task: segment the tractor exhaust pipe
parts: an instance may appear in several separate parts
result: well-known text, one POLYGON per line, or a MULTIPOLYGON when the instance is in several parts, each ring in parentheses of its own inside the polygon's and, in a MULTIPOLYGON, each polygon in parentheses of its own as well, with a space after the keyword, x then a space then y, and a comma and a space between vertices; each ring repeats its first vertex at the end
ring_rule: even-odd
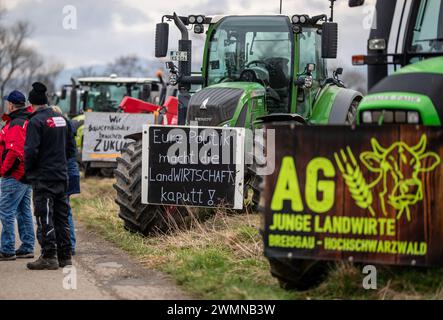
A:
POLYGON ((192 42, 189 38, 189 33, 185 25, 178 15, 174 12, 173 18, 174 22, 181 33, 181 40, 179 40, 179 51, 187 52, 187 61, 179 61, 179 70, 181 77, 186 77, 191 76, 192 56, 192 42))
POLYGON ((178 115, 178 124, 183 126, 186 122, 187 109, 189 104, 190 98, 190 93, 191 85, 187 79, 191 78, 192 70, 192 42, 189 38, 189 33, 184 23, 174 11, 173 19, 175 24, 180 31, 182 37, 179 41, 179 51, 183 52, 187 52, 187 61, 179 61, 179 71, 180 75, 178 81, 179 98, 178 115))
POLYGON ((173 17, 174 22, 177 27, 181 33, 182 39, 183 40, 189 40, 189 33, 185 25, 178 15, 174 12, 173 17))
POLYGON ((71 78, 72 87, 71 91, 70 100, 70 116, 73 117, 77 115, 78 115, 77 96, 78 95, 77 88, 77 83, 75 79, 73 78, 71 78))

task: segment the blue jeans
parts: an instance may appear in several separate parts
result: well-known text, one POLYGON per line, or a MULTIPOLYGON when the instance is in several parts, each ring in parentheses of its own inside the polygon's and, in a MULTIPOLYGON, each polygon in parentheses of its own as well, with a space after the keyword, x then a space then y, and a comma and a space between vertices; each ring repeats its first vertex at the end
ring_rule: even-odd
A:
POLYGON ((15 255, 15 222, 17 219, 19 233, 22 244, 19 251, 27 253, 34 252, 35 241, 34 228, 31 207, 32 190, 31 186, 22 183, 12 178, 2 178, 0 182, 0 219, 2 224, 1 243, 0 252, 9 255, 15 255))
POLYGON ((69 206, 69 216, 70 234, 71 244, 72 248, 72 252, 75 252, 76 246, 75 226, 74 223, 73 219, 73 215, 71 206, 69 206))

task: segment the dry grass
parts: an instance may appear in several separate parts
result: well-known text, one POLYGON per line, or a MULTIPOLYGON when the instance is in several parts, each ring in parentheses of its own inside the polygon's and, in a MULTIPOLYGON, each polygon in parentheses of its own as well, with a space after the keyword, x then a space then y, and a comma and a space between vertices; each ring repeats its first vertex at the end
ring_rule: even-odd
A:
POLYGON ((160 234, 154 237, 146 238, 125 231, 122 222, 118 216, 118 208, 114 201, 115 193, 112 187, 113 179, 90 179, 82 181, 82 195, 73 199, 74 212, 81 221, 140 260, 143 265, 169 273, 181 285, 197 298, 208 299, 380 299, 384 300, 411 299, 443 299, 443 269, 399 269, 379 268, 378 290, 363 290, 362 285, 363 275, 360 267, 347 263, 339 263, 330 270, 328 277, 320 286, 307 292, 288 292, 279 288, 277 281, 270 276, 268 263, 263 256, 262 242, 258 230, 260 223, 259 215, 251 213, 241 215, 218 210, 205 221, 200 220, 198 213, 190 212, 191 229, 183 230, 175 226, 175 231, 170 234, 160 234))

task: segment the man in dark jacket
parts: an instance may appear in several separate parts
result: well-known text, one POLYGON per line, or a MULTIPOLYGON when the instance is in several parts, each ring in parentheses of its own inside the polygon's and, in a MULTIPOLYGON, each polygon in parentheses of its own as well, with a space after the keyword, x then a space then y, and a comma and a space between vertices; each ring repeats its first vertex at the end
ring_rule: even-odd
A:
POLYGON ((0 218, 2 225, 0 256, 0 261, 12 261, 18 258, 34 258, 34 245, 35 241, 34 230, 31 208, 31 197, 32 191, 30 185, 26 184, 24 172, 24 146, 28 122, 29 110, 25 107, 26 100, 25 96, 19 91, 14 91, 5 98, 7 107, 7 113, 3 115, 3 119, 7 122, 0 132, 0 176, 2 177, 0 187, 0 218), (17 218, 19 232, 22 245, 16 252, 15 247, 15 222, 17 218))
POLYGON ((34 83, 28 99, 35 111, 30 117, 27 131, 25 147, 25 167, 27 179, 32 183, 34 195, 34 211, 42 230, 42 256, 36 261, 27 265, 30 270, 55 270, 61 267, 72 265, 69 220, 69 208, 67 196, 67 187, 68 179, 67 160, 75 154, 76 147, 72 142, 72 133, 65 118, 48 106, 47 89, 42 83, 34 83))

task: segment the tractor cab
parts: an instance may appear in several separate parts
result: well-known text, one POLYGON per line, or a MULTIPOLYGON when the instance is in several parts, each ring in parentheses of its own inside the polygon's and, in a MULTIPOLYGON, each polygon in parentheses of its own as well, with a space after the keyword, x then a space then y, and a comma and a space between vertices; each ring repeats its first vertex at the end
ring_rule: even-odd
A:
POLYGON ((205 63, 206 79, 205 87, 231 82, 258 83, 266 89, 266 99, 268 103, 268 107, 276 112, 288 112, 290 108, 291 82, 294 59, 293 49, 294 45, 293 31, 288 19, 284 17, 228 17, 221 20, 212 33, 209 43, 208 52, 205 63))
POLYGON ((327 77, 327 59, 335 59, 337 55, 338 39, 338 25, 333 20, 331 12, 331 18, 324 14, 316 16, 300 15, 296 14, 292 16, 276 15, 272 16, 260 15, 212 16, 191 15, 187 17, 181 17, 176 14, 162 17, 163 22, 157 25, 156 36, 156 57, 164 57, 168 55, 169 21, 173 21, 182 34, 182 38, 179 42, 179 50, 170 52, 172 61, 166 64, 171 73, 170 82, 178 84, 179 96, 179 124, 197 123, 203 126, 221 126, 252 127, 254 123, 270 115, 275 119, 317 124, 341 124, 352 122, 361 93, 347 91, 338 77, 341 72, 336 72, 334 77, 327 77), (189 34, 189 29, 198 34, 204 33, 207 27, 201 77, 196 77, 191 75, 192 43, 189 34), (201 83, 203 89, 190 96, 191 84, 201 83), (338 98, 336 105, 330 103, 338 98))
POLYGON ((126 97, 131 97, 152 103, 159 103, 161 92, 160 83, 158 79, 142 78, 120 78, 116 76, 112 76, 108 78, 81 78, 78 81, 82 89, 81 100, 81 109, 85 112, 119 112, 120 102, 126 97))

